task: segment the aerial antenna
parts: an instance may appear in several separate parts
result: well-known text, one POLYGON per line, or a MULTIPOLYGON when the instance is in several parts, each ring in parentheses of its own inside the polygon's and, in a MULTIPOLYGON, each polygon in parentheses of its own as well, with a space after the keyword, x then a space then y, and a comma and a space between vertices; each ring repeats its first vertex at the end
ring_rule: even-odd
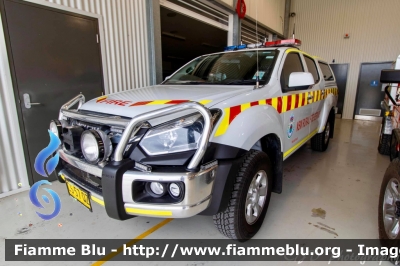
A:
POLYGON ((293 35, 292 39, 295 39, 295 22, 294 24, 293 31, 293 35))
POLYGON ((258 56, 258 47, 257 47, 259 42, 258 35, 258 1, 256 1, 256 50, 256 64, 257 62, 256 71, 256 82, 255 89, 258 89, 259 87, 259 73, 258 56))

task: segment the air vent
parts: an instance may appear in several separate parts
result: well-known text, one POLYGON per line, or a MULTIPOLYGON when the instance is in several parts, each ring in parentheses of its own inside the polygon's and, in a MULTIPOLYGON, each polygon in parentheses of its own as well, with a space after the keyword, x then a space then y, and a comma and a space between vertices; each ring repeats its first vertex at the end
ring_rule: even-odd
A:
POLYGON ((380 116, 381 114, 381 109, 368 109, 360 108, 359 115, 377 116, 380 116))

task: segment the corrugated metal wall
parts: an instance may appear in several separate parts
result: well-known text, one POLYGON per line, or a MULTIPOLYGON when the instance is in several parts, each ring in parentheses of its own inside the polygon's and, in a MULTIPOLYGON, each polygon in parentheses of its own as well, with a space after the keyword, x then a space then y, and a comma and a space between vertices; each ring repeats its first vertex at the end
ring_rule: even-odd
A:
MULTIPOLYGON (((102 36, 102 45, 104 49, 106 64, 102 66, 106 71, 106 87, 110 93, 146 86, 150 85, 148 38, 147 33, 146 14, 146 0, 45 0, 49 2, 100 15, 103 19, 104 32, 99 32, 102 36)), ((0 198, 19 191, 29 187, 16 109, 8 64, 6 49, 3 35, 0 39, 0 48, 1 52, 0 61, 0 198)), ((39 4, 40 0, 29 0, 39 4)), ((3 30, 0 22, 0 34, 3 30)))
MULTIPOLYGON (((0 139, 0 197, 9 195, 9 194, 29 188, 28 180, 23 151, 20 134, 20 131, 12 87, 10 76, 10 70, 8 66, 7 52, 2 52, 0 59, 0 139)), ((0 51, 6 51, 6 46, 3 31, 3 26, 0 22, 0 51)))
POLYGON ((150 82, 149 65, 148 41, 146 19, 146 0, 80 0, 46 0, 46 1, 88 12, 97 14, 103 17, 104 34, 102 39, 106 42, 101 44, 105 46, 106 58, 107 66, 107 72, 108 88, 110 93, 141 87, 148 86, 150 82))
POLYGON ((291 12, 295 12, 296 16, 290 20, 291 27, 289 32, 293 33, 293 22, 295 22, 296 37, 302 41, 301 49, 312 54, 325 58, 330 64, 334 58, 337 63, 350 63, 349 73, 345 98, 343 118, 352 119, 356 94, 360 64, 364 62, 394 61, 400 53, 400 21, 399 16, 400 4, 399 0, 304 0, 292 0, 292 7, 291 12), (345 32, 350 34, 350 39, 344 39, 345 32))

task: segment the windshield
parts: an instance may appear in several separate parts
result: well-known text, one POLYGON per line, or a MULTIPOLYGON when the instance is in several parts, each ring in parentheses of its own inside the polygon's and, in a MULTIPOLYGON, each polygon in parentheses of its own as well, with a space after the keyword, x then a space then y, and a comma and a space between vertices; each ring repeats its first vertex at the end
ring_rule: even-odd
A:
MULTIPOLYGON (((211 84, 234 85, 255 85, 256 81, 257 63, 257 51, 253 50, 251 51, 247 51, 228 53, 214 54, 197 58, 186 65, 179 70, 162 84, 211 84)), ((258 64, 260 84, 266 84, 269 80, 271 74, 278 54, 278 50, 258 50, 258 64)))

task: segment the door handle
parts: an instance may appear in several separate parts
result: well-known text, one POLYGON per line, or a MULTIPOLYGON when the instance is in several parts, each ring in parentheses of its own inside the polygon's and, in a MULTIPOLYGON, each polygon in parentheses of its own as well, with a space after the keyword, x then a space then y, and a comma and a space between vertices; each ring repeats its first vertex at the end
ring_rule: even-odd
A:
POLYGON ((41 103, 31 103, 29 94, 25 93, 24 95, 23 93, 23 96, 25 108, 30 109, 32 105, 41 105, 41 103))
POLYGON ((308 100, 309 102, 313 100, 314 96, 311 94, 308 95, 308 100))

